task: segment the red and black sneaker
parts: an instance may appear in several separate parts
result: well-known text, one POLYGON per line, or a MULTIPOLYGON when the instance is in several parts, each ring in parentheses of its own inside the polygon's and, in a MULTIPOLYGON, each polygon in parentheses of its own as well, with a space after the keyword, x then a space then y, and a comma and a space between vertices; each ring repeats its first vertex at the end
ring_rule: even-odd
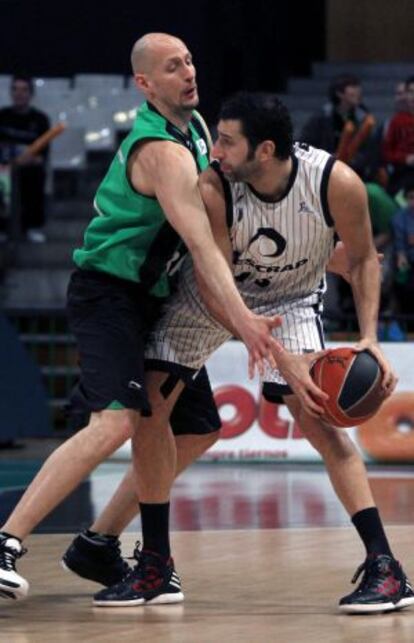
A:
POLYGON ((109 588, 102 590, 94 595, 93 605, 103 607, 119 607, 139 605, 143 604, 147 605, 173 603, 178 603, 184 601, 184 595, 181 590, 181 581, 175 570, 173 558, 165 560, 159 555, 151 551, 144 550, 134 553, 137 559, 137 564, 124 580, 109 588))
POLYGON ((351 582, 356 582, 363 571, 364 573, 361 582, 357 589, 340 600, 339 609, 344 612, 351 613, 373 613, 384 612, 401 609, 414 603, 414 594, 399 562, 387 555, 368 556, 364 563, 358 568, 351 582))

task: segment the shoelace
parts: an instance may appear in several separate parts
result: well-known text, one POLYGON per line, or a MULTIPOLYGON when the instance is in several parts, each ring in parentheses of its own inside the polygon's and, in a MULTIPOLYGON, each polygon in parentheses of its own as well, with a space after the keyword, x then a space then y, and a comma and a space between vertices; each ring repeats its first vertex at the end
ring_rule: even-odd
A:
POLYGON ((354 584, 356 583, 359 577, 364 570, 366 571, 366 569, 368 566, 368 562, 366 561, 364 561, 357 569, 353 577, 352 578, 351 583, 354 584))
POLYGON ((128 557, 127 556, 127 560, 135 560, 138 566, 141 556, 141 543, 140 541, 136 541, 132 556, 128 557))
POLYGON ((15 566, 16 560, 24 555, 28 549, 22 548, 20 552, 14 549, 6 547, 7 546, 1 547, 0 545, 0 566, 7 571, 15 571, 15 566))
POLYGON ((150 569, 155 569, 152 561, 145 556, 145 553, 143 554, 140 541, 137 541, 132 556, 127 559, 130 560, 135 560, 136 564, 127 575, 124 580, 125 580, 132 576, 135 578, 140 577, 145 577, 150 569))
POLYGON ((111 554, 113 554, 113 557, 116 558, 121 556, 121 543, 119 539, 117 538, 112 539, 107 541, 107 544, 111 550, 111 554))
POLYGON ((358 567, 351 581, 354 585, 358 579, 362 572, 364 571, 364 575, 361 581, 361 586, 365 584, 367 581, 372 567, 376 564, 377 560, 374 558, 368 558, 358 567))

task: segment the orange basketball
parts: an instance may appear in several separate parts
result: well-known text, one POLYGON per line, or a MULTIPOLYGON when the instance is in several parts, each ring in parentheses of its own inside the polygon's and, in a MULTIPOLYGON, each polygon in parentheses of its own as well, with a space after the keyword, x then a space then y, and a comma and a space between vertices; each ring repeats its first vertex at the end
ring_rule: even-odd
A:
POLYGON ((382 376, 382 371, 375 357, 369 351, 356 352, 350 348, 336 348, 317 361, 312 368, 311 374, 316 385, 329 395, 329 399, 323 402, 317 401, 324 409, 323 419, 328 423, 338 427, 349 427, 361 424, 373 416, 378 410, 385 398, 381 384, 382 376))

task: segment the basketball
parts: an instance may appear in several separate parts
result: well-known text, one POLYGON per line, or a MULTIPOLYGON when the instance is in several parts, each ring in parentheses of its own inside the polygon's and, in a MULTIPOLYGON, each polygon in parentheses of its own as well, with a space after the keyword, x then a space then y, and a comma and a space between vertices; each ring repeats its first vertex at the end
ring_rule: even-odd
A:
POLYGON ((381 384, 382 378, 382 371, 375 357, 369 351, 356 352, 349 348, 338 348, 332 350, 313 365, 311 372, 312 377, 317 386, 329 395, 329 399, 325 401, 318 400, 318 404, 324 408, 323 419, 334 426, 339 427, 349 427, 359 425, 371 418, 378 410, 385 398, 381 384))

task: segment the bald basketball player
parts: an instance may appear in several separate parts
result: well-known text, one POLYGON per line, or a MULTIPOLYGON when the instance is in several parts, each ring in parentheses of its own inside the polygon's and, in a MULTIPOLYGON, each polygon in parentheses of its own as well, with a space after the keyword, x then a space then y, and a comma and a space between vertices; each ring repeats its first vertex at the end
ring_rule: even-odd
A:
MULTIPOLYGON (((178 466, 184 466, 215 441, 220 423, 206 372, 202 370, 185 390, 174 412, 172 422, 175 435, 183 438, 184 451, 178 457, 174 435, 165 421, 183 389, 183 384, 164 372, 151 371, 144 377, 143 352, 144 338, 159 313, 160 306, 170 293, 170 280, 187 248, 205 280, 212 299, 230 311, 231 323, 248 348, 250 371, 256 366, 262 371, 264 359, 275 365, 281 348, 270 332, 281 320, 254 314, 248 310, 236 288, 230 268, 215 242, 197 185, 198 173, 208 166, 208 137, 201 119, 193 110, 198 104, 196 75, 190 52, 182 41, 169 35, 153 33, 140 38, 132 49, 132 64, 135 83, 148 99, 138 112, 133 129, 122 143, 97 191, 94 202, 95 215, 86 229, 83 246, 74 251, 75 271, 71 278, 68 291, 68 311, 71 329, 77 340, 80 355, 81 375, 79 384, 71 397, 71 409, 80 418, 90 416, 89 424, 54 452, 46 461, 0 532, 0 592, 3 597, 20 598, 27 594, 29 583, 15 572, 16 561, 24 552, 21 542, 94 468, 131 437, 136 468, 136 491, 140 501, 144 538, 137 583, 142 590, 142 601, 147 600, 146 587, 156 588, 150 597, 153 602, 180 602, 183 596, 170 552, 168 523, 170 488, 178 466), (145 418, 152 411, 157 419, 145 418)), ((301 375, 316 395, 322 394, 312 383, 307 372, 301 375)), ((108 571, 107 584, 112 580, 108 571)))

